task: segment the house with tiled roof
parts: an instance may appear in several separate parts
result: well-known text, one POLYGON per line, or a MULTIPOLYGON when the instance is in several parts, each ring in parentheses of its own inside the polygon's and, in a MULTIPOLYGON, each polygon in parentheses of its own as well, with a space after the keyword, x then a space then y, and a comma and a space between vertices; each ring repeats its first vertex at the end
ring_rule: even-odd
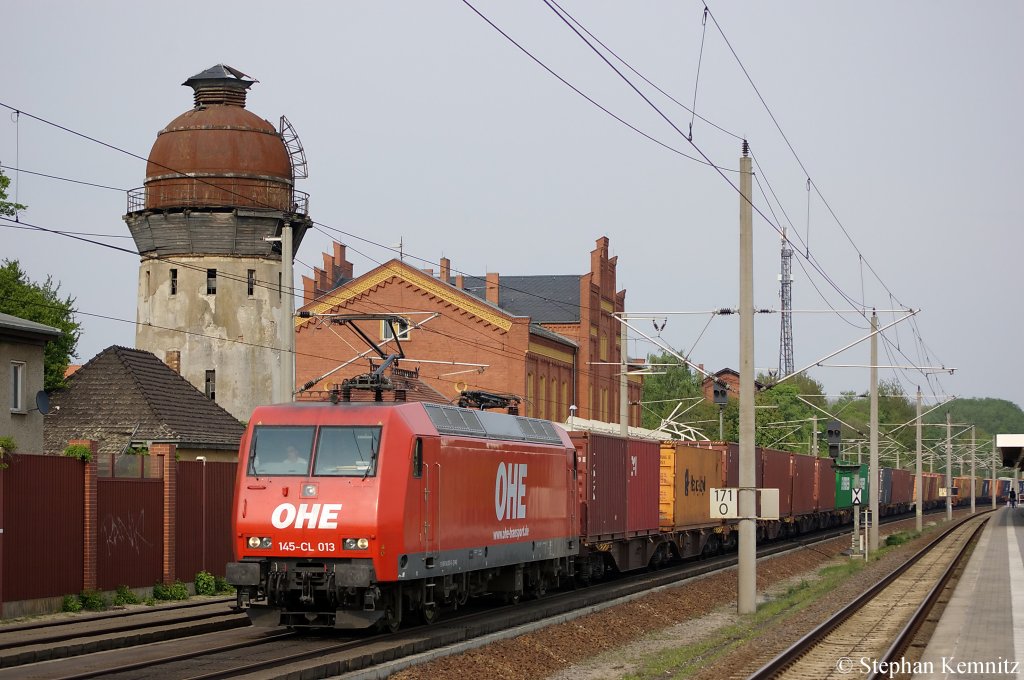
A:
MULTIPOLYGON (((335 243, 332 254, 324 253, 324 267, 304 279, 304 316, 296 319, 296 388, 327 374, 334 383, 368 371, 369 358, 358 356, 367 348, 354 333, 331 322, 331 315, 398 315, 407 320, 394 330, 381 320, 354 322, 363 334, 390 352, 401 350, 400 368, 418 371, 418 378, 454 403, 463 389, 516 395, 522 399, 521 414, 564 422, 575 404, 578 417, 609 422, 619 422, 620 327, 613 314, 624 311, 625 291, 616 290, 616 257, 609 257, 609 240, 603 236, 590 254, 590 270, 582 274, 519 276, 453 274, 449 259, 441 258, 439 271, 417 269, 396 258, 356 277, 343 245, 335 243)), ((628 401, 633 405, 640 401, 640 378, 630 377, 628 401)), ((640 424, 639 405, 629 407, 630 424, 640 424)))
POLYGON ((99 353, 68 378, 67 388, 51 394, 51 415, 47 417, 45 443, 46 453, 61 453, 70 440, 85 439, 98 441, 99 471, 101 475, 117 474, 140 467, 137 453, 146 451, 153 442, 175 444, 179 460, 193 460, 201 456, 210 461, 235 461, 244 425, 150 352, 112 345, 99 353))
POLYGON ((37 396, 44 388, 44 355, 46 343, 62 335, 59 329, 8 314, 0 313, 0 392, 0 436, 14 438, 18 451, 25 453, 42 453, 43 445, 44 417, 36 403, 37 396))

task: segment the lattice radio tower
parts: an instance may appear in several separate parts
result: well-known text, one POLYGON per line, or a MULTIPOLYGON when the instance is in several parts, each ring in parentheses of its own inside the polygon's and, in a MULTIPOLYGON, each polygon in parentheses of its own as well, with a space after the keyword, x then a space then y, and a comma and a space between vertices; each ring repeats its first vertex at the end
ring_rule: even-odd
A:
POLYGON ((792 319, 792 259, 793 251, 789 247, 784 227, 782 238, 780 283, 781 315, 779 362, 780 377, 788 376, 795 371, 794 362, 792 319))

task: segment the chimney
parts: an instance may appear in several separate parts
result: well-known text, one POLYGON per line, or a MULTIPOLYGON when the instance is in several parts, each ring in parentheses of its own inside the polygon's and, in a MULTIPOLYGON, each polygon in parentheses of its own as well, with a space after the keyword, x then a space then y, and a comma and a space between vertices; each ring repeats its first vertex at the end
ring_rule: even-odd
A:
POLYGON ((187 79, 182 85, 193 87, 195 107, 199 108, 211 105, 228 105, 245 107, 247 89, 256 81, 248 79, 247 75, 229 66, 223 64, 219 64, 187 79))
POLYGON ((180 350, 167 350, 165 353, 165 362, 169 368, 180 375, 180 350))
POLYGON ((424 268, 423 267, 422 272, 432 277, 434 272, 433 268, 424 268))
POLYGON ((450 259, 443 257, 440 260, 440 279, 446 283, 448 283, 450 278, 450 259))
POLYGON ((486 300, 495 305, 499 304, 499 273, 486 273, 486 300))
POLYGON ((464 290, 464 276, 460 274, 456 275, 455 282, 455 287, 461 290, 464 290))

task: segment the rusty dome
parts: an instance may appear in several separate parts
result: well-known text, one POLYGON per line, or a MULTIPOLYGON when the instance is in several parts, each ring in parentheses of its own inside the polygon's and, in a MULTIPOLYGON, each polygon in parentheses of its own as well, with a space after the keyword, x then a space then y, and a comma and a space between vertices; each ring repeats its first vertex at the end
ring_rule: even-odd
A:
POLYGON ((246 208, 292 211, 294 182, 291 160, 283 138, 272 124, 244 108, 247 89, 255 82, 239 71, 221 63, 190 78, 183 85, 194 87, 195 107, 180 115, 159 132, 148 159, 145 184, 145 209, 206 208, 246 208))

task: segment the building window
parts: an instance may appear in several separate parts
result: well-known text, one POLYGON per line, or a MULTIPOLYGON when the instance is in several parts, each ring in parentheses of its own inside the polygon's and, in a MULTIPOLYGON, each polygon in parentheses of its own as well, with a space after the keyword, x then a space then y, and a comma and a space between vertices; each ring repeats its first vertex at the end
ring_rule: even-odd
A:
POLYGON ((527 389, 527 416, 533 416, 536 411, 534 400, 534 379, 532 373, 528 373, 527 378, 526 391, 527 389))
POLYGON ((538 417, 543 419, 547 417, 547 392, 546 377, 539 377, 538 410, 538 417))
POLYGON ((216 383, 215 370, 205 370, 205 395, 211 400, 216 401, 216 383))
POLYGON ((11 379, 10 410, 13 412, 25 412, 25 398, 24 393, 25 387, 24 383, 25 375, 25 363, 21 362, 11 362, 11 379))
POLYGON ((567 382, 563 381, 562 384, 562 392, 560 414, 560 418, 562 421, 566 420, 566 416, 567 410, 569 404, 568 391, 568 386, 567 382))
POLYGON ((217 269, 207 269, 207 288, 206 292, 211 295, 216 294, 217 282, 217 269))
POLYGON ((256 279, 255 278, 256 270, 252 269, 247 269, 247 295, 251 297, 254 293, 256 279))
POLYGON ((170 295, 176 295, 178 291, 178 270, 173 267, 170 271, 170 295))
POLYGON ((599 356, 600 360, 604 362, 608 361, 608 339, 606 334, 602 332, 600 339, 600 352, 599 356))
POLYGON ((399 340, 409 340, 410 326, 408 322, 404 320, 393 321, 394 333, 392 331, 392 325, 385 321, 381 321, 381 338, 386 341, 393 339, 396 333, 399 340))

